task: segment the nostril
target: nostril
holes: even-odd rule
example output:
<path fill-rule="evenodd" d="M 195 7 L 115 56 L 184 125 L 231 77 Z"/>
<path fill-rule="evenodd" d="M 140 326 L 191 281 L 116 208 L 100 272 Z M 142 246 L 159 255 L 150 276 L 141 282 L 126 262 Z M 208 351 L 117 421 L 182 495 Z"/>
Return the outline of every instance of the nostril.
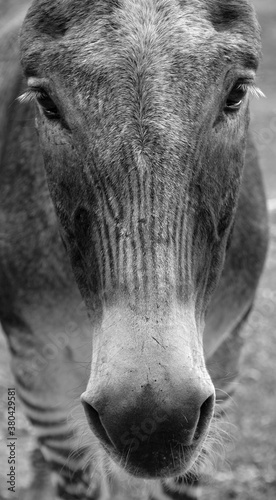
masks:
<path fill-rule="evenodd" d="M 102 423 L 99 415 L 97 411 L 88 403 L 83 399 L 82 398 L 82 402 L 88 423 L 91 429 L 96 436 L 97 437 L 105 444 L 109 446 L 113 446 L 113 445 Z"/>
<path fill-rule="evenodd" d="M 205 433 L 207 429 L 213 414 L 214 408 L 214 404 L 215 400 L 214 395 L 212 395 L 208 398 L 207 398 L 201 406 L 200 411 L 200 415 L 195 432 L 193 441 L 196 441 L 200 439 Z"/>

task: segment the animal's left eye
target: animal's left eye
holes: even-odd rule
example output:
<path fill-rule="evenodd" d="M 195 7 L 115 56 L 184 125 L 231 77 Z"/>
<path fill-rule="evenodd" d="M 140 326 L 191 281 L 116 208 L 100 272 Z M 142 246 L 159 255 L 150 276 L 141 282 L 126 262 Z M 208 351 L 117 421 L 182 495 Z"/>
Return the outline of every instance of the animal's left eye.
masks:
<path fill-rule="evenodd" d="M 228 96 L 225 106 L 225 111 L 227 112 L 231 112 L 238 111 L 240 108 L 245 97 L 247 93 L 248 87 L 246 84 L 238 82 L 234 86 Z"/>

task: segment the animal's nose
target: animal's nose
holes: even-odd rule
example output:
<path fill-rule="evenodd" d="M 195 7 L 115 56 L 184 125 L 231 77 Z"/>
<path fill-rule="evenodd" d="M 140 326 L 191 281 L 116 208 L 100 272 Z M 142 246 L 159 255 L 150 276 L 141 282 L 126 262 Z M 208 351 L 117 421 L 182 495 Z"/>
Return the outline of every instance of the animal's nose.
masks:
<path fill-rule="evenodd" d="M 179 474 L 191 459 L 206 433 L 213 414 L 214 404 L 214 392 L 210 390 L 199 389 L 189 390 L 187 400 L 187 390 L 183 397 L 177 391 L 176 398 L 172 397 L 173 391 L 166 394 L 160 392 L 157 397 L 153 390 L 148 388 L 141 392 L 134 403 L 133 396 L 130 404 L 126 396 L 129 392 L 128 388 L 120 394 L 115 393 L 95 398 L 87 393 L 82 394 L 82 402 L 91 429 L 111 455 L 115 456 L 131 473 L 145 477 L 158 477 Z"/>

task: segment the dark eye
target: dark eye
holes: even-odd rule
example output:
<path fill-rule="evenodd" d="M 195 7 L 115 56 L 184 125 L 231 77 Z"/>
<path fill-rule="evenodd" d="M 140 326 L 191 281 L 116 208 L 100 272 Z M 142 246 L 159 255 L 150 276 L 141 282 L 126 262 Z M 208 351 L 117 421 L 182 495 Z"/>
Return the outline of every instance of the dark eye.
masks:
<path fill-rule="evenodd" d="M 35 93 L 36 99 L 39 105 L 42 107 L 44 115 L 49 119 L 58 119 L 60 118 L 60 114 L 58 108 L 48 94 L 43 90 L 37 90 L 36 88 Z"/>
<path fill-rule="evenodd" d="M 234 112 L 239 110 L 246 95 L 248 89 L 246 84 L 245 83 L 237 82 L 229 94 L 226 102 L 225 109 L 226 112 Z"/>

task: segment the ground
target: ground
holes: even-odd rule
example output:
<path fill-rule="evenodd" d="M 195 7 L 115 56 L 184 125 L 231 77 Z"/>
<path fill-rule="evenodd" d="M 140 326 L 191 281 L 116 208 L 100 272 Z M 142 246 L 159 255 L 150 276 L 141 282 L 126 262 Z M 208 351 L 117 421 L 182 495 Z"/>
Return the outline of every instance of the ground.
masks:
<path fill-rule="evenodd" d="M 270 248 L 265 270 L 258 292 L 255 309 L 244 332 L 246 341 L 241 368 L 241 376 L 232 406 L 227 429 L 230 435 L 226 451 L 227 460 L 219 464 L 218 471 L 203 495 L 203 500 L 276 500 L 276 414 L 275 410 L 276 394 L 276 290 L 275 286 L 276 272 L 276 170 L 275 166 L 276 150 L 276 63 L 275 55 L 276 35 L 276 7 L 275 0 L 254 0 L 263 32 L 263 60 L 259 73 L 258 84 L 268 98 L 252 102 L 253 130 L 263 168 L 269 208 L 270 208 L 271 236 Z M 6 481 L 7 463 L 6 431 L 7 427 L 7 388 L 14 385 L 8 366 L 8 357 L 4 337 L 0 335 L 0 500 L 12 499 L 20 500 L 16 494 L 8 494 Z M 29 476 L 27 457 L 32 445 L 31 430 L 22 413 L 18 404 L 16 416 L 17 436 L 17 487 L 27 484 Z M 0 28 L 2 15 L 15 5 L 19 5 L 19 0 L 0 0 Z"/>

